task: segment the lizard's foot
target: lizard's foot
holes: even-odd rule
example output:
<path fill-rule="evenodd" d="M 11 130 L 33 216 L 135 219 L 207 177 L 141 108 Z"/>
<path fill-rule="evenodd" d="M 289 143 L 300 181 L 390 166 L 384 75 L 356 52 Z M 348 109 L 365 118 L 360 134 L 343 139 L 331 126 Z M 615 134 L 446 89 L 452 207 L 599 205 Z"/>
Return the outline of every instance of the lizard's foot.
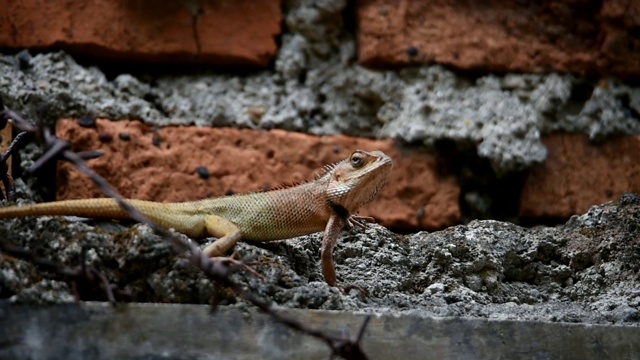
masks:
<path fill-rule="evenodd" d="M 218 262 L 223 265 L 229 268 L 233 267 L 237 269 L 241 269 L 245 270 L 254 275 L 264 280 L 264 277 L 246 263 L 238 259 L 238 255 L 234 252 L 231 256 L 227 257 L 219 256 L 209 257 L 209 261 Z"/>
<path fill-rule="evenodd" d="M 361 296 L 366 298 L 370 296 L 369 295 L 367 291 L 362 287 L 358 285 L 354 284 L 347 284 L 349 285 L 342 286 L 338 286 L 339 290 L 347 295 L 350 290 L 355 289 L 359 291 Z"/>
<path fill-rule="evenodd" d="M 350 228 L 354 228 L 352 227 L 356 226 L 360 227 L 363 231 L 366 230 L 366 226 L 365 222 L 372 223 L 376 222 L 374 221 L 376 220 L 372 217 L 356 215 L 351 215 L 347 220 L 347 226 Z"/>
<path fill-rule="evenodd" d="M 263 280 L 264 280 L 264 276 L 259 273 L 254 269 L 250 266 L 258 264 L 258 263 L 254 258 L 250 257 L 249 258 L 245 257 L 244 259 L 240 260 L 241 254 L 236 251 L 235 251 L 231 254 L 230 258 L 234 261 L 238 262 L 242 264 L 244 269 Z"/>

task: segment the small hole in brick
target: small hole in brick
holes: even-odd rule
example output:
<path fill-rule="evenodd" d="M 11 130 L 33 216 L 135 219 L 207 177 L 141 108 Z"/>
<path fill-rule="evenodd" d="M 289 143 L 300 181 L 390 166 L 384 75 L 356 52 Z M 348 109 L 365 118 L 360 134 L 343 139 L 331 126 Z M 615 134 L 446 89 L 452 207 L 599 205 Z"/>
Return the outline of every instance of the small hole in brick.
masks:
<path fill-rule="evenodd" d="M 196 170 L 197 174 L 201 177 L 200 178 L 207 180 L 210 176 L 210 174 L 208 170 L 205 166 L 198 166 Z"/>
<path fill-rule="evenodd" d="M 100 133 L 98 136 L 99 141 L 103 143 L 108 143 L 112 141 L 113 140 L 113 136 L 109 133 Z"/>
<path fill-rule="evenodd" d="M 90 128 L 95 128 L 96 124 L 96 119 L 94 116 L 90 115 L 86 115 L 79 118 L 78 123 L 81 127 Z"/>

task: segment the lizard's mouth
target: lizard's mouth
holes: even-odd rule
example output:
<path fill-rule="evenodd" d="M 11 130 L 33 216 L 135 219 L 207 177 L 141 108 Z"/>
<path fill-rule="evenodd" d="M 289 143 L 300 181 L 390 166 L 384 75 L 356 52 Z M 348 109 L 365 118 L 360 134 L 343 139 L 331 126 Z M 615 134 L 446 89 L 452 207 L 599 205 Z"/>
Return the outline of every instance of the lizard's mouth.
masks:
<path fill-rule="evenodd" d="M 376 164 L 367 173 L 376 172 L 380 173 L 376 176 L 382 184 L 381 185 L 382 187 L 386 183 L 391 172 L 393 167 L 393 162 L 391 158 L 385 155 L 379 158 L 374 164 Z"/>

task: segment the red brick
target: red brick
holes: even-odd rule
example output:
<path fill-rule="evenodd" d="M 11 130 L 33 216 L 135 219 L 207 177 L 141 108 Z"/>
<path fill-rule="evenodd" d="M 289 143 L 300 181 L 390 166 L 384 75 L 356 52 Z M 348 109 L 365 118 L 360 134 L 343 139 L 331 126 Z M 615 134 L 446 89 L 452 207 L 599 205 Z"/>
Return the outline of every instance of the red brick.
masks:
<path fill-rule="evenodd" d="M 520 202 L 520 215 L 526 217 L 567 218 L 572 215 L 585 213 L 590 206 L 617 199 L 625 192 L 640 192 L 640 137 L 629 136 L 612 139 L 601 144 L 592 144 L 584 134 L 554 134 L 545 137 L 543 141 L 548 150 L 548 157 L 544 163 L 531 169 L 524 186 Z"/>
<path fill-rule="evenodd" d="M 231 66 L 267 66 L 277 51 L 275 37 L 279 35 L 282 14 L 280 2 L 275 0 L 199 1 L 153 1 L 101 0 L 72 2 L 59 0 L 41 1 L 32 0 L 12 1 L 4 0 L 0 17 L 0 48 L 64 49 L 72 53 L 128 61 L 169 62 L 192 62 Z"/>
<path fill-rule="evenodd" d="M 377 66 L 395 66 L 436 62 L 467 70 L 511 72 L 573 72 L 585 75 L 610 75 L 639 78 L 640 73 L 640 38 L 634 35 L 640 25 L 640 1 L 605 0 L 601 3 L 575 0 L 531 2 L 525 1 L 498 1 L 480 2 L 401 0 L 365 0 L 357 2 L 359 59 L 362 64 Z"/>
<path fill-rule="evenodd" d="M 394 170 L 391 178 L 378 200 L 364 207 L 360 214 L 375 216 L 382 224 L 397 230 L 412 231 L 420 229 L 440 229 L 460 221 L 459 195 L 460 189 L 454 177 L 438 173 L 434 157 L 420 150 L 400 148 L 389 140 L 374 140 L 342 136 L 316 136 L 279 130 L 265 131 L 229 128 L 179 127 L 163 127 L 156 131 L 161 144 L 158 148 L 151 143 L 155 132 L 151 127 L 136 121 L 118 121 L 98 120 L 96 129 L 81 128 L 72 120 L 60 120 L 56 130 L 60 137 L 70 140 L 77 151 L 98 149 L 106 153 L 103 157 L 90 161 L 91 167 L 104 176 L 126 197 L 158 201 L 187 201 L 233 193 L 242 193 L 310 179 L 322 166 L 345 158 L 355 149 L 382 150 L 394 159 Z M 69 165 L 61 164 L 58 174 L 58 199 L 103 197 L 100 191 L 88 180 Z M 200 166 L 205 166 L 211 175 L 208 180 L 200 178 L 195 171 Z M 104 143 L 99 141 L 100 134 L 110 134 L 113 141 Z M 130 137 L 129 141 L 122 140 L 119 134 L 126 134 Z"/>

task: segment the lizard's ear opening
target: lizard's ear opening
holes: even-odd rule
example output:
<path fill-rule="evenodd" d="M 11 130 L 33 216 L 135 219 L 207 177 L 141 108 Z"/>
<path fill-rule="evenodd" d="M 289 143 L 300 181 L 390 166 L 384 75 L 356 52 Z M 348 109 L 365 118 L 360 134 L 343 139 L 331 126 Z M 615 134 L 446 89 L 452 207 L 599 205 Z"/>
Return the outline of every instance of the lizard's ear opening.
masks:
<path fill-rule="evenodd" d="M 351 171 L 353 171 L 351 162 L 351 158 L 350 158 L 348 163 L 344 161 L 336 165 L 333 170 L 332 176 L 332 180 L 339 182 L 341 182 L 348 178 Z M 364 163 L 364 160 L 361 161 Z"/>
<path fill-rule="evenodd" d="M 343 178 L 343 173 L 344 171 L 343 166 L 338 166 L 334 169 L 333 173 L 333 177 L 332 175 L 333 180 L 337 181 L 341 181 Z"/>

